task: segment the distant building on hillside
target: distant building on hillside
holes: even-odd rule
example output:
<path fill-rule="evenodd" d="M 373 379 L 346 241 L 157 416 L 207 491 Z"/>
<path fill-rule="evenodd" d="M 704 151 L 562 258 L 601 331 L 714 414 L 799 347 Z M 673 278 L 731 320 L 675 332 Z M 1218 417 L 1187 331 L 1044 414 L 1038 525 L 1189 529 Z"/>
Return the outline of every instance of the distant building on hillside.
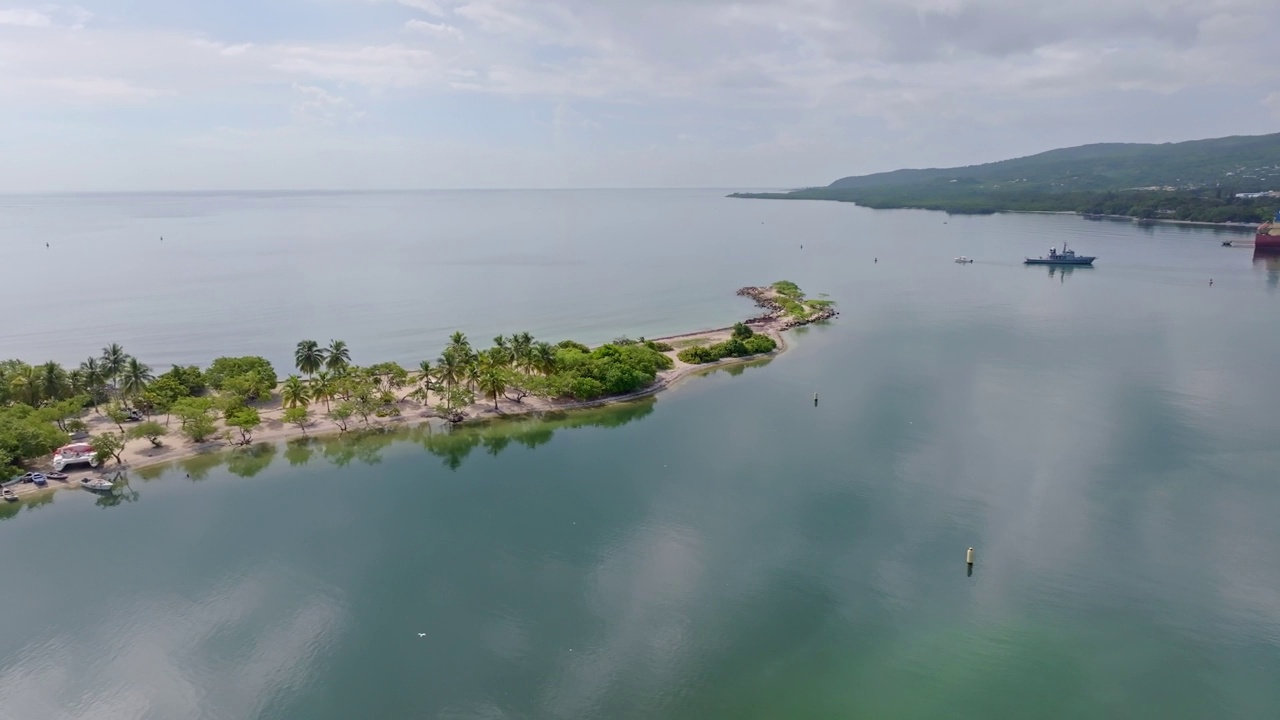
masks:
<path fill-rule="evenodd" d="M 1280 198 L 1280 191 L 1273 190 L 1273 191 L 1252 192 L 1244 193 L 1236 193 L 1234 197 L 1238 198 L 1246 199 L 1270 197 Z"/>

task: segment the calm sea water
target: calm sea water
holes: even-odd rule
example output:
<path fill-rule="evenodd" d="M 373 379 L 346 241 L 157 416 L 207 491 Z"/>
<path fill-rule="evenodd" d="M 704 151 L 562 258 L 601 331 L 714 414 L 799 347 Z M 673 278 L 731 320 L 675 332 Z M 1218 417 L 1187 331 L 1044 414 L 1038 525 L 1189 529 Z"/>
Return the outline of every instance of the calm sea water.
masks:
<path fill-rule="evenodd" d="M 297 338 L 347 339 L 358 362 L 435 357 L 446 334 L 460 328 L 477 338 L 524 329 L 554 339 L 666 334 L 728 323 L 752 311 L 734 289 L 785 277 L 841 301 L 841 319 L 793 336 L 793 351 L 769 362 L 692 380 L 651 401 L 550 419 L 281 447 L 132 474 L 129 493 L 112 502 L 70 491 L 40 505 L 0 507 L 0 718 L 973 718 L 1266 718 L 1280 713 L 1280 455 L 1279 451 L 1280 270 L 1206 231 L 1026 215 L 967 218 L 913 211 L 877 212 L 839 204 L 726 200 L 716 191 L 11 197 L 0 199 L 0 250 L 5 261 L 0 356 L 76 361 L 114 340 L 157 367 L 230 353 L 264 353 L 284 369 Z M 1019 264 L 1062 240 L 1100 258 L 1095 269 L 1063 273 Z M 979 559 L 971 577 L 962 563 L 968 545 Z"/>

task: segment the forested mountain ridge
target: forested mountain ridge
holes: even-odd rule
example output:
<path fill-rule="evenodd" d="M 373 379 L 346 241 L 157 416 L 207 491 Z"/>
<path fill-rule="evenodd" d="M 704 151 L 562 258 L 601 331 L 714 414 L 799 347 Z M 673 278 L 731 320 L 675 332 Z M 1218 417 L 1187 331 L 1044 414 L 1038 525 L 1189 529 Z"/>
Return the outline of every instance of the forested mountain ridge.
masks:
<path fill-rule="evenodd" d="M 852 202 L 872 208 L 922 208 L 958 213 L 989 213 L 1005 211 L 1059 211 L 1212 222 L 1258 222 L 1274 215 L 1280 204 L 1280 197 L 1242 198 L 1236 194 L 1280 189 L 1280 133 L 1260 136 L 1240 136 L 1166 144 L 1098 144 L 1053 150 L 1030 156 L 979 165 L 940 169 L 911 169 L 842 178 L 824 187 L 807 188 L 787 193 L 736 193 L 732 197 L 779 199 L 816 199 Z"/>
<path fill-rule="evenodd" d="M 938 169 L 911 169 L 842 178 L 827 186 L 833 189 L 881 187 L 955 182 L 996 188 L 1010 184 L 1062 191 L 1083 190 L 1122 190 L 1157 186 L 1190 189 L 1227 184 L 1240 191 L 1280 189 L 1280 133 L 1260 136 L 1239 136 L 1161 144 L 1104 143 L 1057 149 L 1025 157 L 965 167 Z"/>

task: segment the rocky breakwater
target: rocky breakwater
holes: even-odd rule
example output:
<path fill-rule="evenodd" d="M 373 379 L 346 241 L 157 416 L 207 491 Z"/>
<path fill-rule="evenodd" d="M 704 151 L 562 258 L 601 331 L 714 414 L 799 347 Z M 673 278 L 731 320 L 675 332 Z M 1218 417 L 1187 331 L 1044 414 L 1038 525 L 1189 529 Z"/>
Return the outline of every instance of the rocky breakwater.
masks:
<path fill-rule="evenodd" d="M 806 300 L 798 288 L 786 294 L 773 286 L 757 287 L 749 286 L 738 289 L 737 295 L 750 298 L 767 313 L 745 320 L 746 325 L 765 326 L 780 331 L 834 318 L 839 315 L 832 302 L 824 300 L 814 301 Z"/>

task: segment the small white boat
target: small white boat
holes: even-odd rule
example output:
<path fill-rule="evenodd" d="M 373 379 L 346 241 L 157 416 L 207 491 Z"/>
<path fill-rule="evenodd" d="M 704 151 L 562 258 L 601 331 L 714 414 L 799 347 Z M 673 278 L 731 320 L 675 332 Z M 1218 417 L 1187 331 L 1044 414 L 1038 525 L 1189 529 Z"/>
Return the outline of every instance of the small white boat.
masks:
<path fill-rule="evenodd" d="M 954 263 L 964 264 L 973 263 L 973 260 L 965 256 L 961 256 L 954 259 Z"/>
<path fill-rule="evenodd" d="M 4 489 L 0 489 L 0 495 L 5 501 L 12 502 L 16 502 L 19 498 L 15 492 L 7 488 L 2 488 Z"/>
<path fill-rule="evenodd" d="M 81 478 L 80 483 L 83 488 L 93 491 L 110 491 L 114 488 L 114 484 L 108 480 L 100 478 Z"/>

